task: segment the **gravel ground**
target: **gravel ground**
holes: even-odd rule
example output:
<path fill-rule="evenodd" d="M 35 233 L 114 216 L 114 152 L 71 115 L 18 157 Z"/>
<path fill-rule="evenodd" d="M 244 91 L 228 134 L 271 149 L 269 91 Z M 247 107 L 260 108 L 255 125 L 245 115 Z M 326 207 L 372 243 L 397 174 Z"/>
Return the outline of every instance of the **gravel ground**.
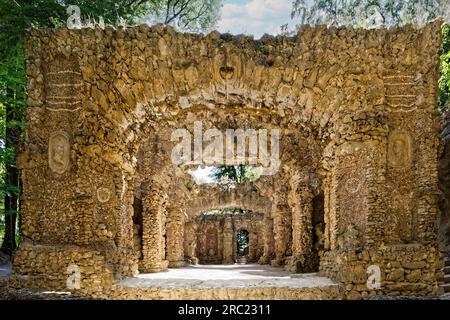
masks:
<path fill-rule="evenodd" d="M 27 289 L 0 288 L 0 300 L 92 300 L 92 298 L 79 296 L 68 293 L 48 292 L 44 292 L 35 290 Z"/>
<path fill-rule="evenodd" d="M 0 252 L 0 265 L 5 264 L 10 261 L 10 256 L 7 255 L 2 252 Z"/>
<path fill-rule="evenodd" d="M 68 293 L 44 292 L 28 289 L 0 288 L 0 300 L 93 300 L 92 298 L 75 295 Z M 393 296 L 376 296 L 364 299 L 365 300 L 388 300 L 392 301 L 409 300 L 450 300 L 450 294 L 445 294 L 444 296 L 432 298 L 428 297 L 415 297 Z"/>
<path fill-rule="evenodd" d="M 445 294 L 439 297 L 415 297 L 397 296 L 375 296 L 366 298 L 363 300 L 450 300 L 450 293 Z"/>

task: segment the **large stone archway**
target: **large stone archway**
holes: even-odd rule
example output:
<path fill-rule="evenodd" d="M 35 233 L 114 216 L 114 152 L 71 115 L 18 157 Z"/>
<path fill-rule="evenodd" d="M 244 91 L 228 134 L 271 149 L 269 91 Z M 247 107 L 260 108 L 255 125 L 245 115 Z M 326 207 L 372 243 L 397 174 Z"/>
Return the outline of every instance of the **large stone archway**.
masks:
<path fill-rule="evenodd" d="M 409 27 L 392 30 L 359 30 L 340 28 L 303 28 L 297 37 L 264 38 L 260 42 L 243 36 L 234 37 L 214 32 L 206 36 L 176 33 L 171 28 L 142 26 L 128 29 L 32 30 L 27 36 L 26 47 L 29 96 L 26 141 L 18 163 L 23 173 L 23 242 L 14 259 L 14 279 L 29 286 L 66 289 L 68 266 L 75 265 L 80 268 L 80 285 L 75 290 L 94 295 L 107 295 L 113 280 L 137 273 L 140 264 L 145 271 L 160 271 L 168 266 L 167 258 L 177 264 L 179 251 L 168 252 L 176 256 L 166 257 L 164 234 L 183 227 L 183 202 L 190 197 L 182 171 L 170 162 L 170 132 L 181 127 L 191 130 L 193 121 L 202 121 L 204 127 L 281 129 L 281 167 L 276 176 L 268 177 L 271 206 L 264 232 L 275 234 L 273 264 L 285 264 L 294 271 L 307 270 L 312 243 L 314 198 L 323 193 L 324 231 L 320 266 L 322 274 L 344 283 L 349 299 L 372 293 L 433 294 L 437 292 L 442 261 L 436 240 L 436 220 L 438 216 L 436 100 L 440 43 L 440 24 L 434 23 L 419 30 Z M 141 200 L 143 241 L 141 263 L 134 240 L 134 216 L 139 196 Z M 370 266 L 381 269 L 381 286 L 367 287 L 368 271 Z M 170 246 L 183 247 L 179 239 L 171 238 Z M 262 262 L 269 263 L 272 257 L 263 255 Z M 283 237 L 292 237 L 291 249 L 285 245 L 290 241 Z"/>

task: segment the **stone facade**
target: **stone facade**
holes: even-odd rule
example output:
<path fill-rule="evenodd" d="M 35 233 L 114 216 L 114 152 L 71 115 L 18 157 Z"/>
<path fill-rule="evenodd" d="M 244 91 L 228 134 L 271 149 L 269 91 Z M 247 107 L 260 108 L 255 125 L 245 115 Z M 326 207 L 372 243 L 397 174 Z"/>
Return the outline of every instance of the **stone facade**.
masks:
<path fill-rule="evenodd" d="M 217 222 L 198 218 L 205 210 L 234 207 L 251 210 L 261 216 L 252 230 L 260 237 L 254 259 L 297 272 L 309 272 L 319 270 L 324 275 L 343 283 L 348 298 L 356 298 L 370 293 L 437 294 L 443 255 L 436 241 L 439 198 L 437 168 L 439 139 L 436 110 L 440 38 L 440 22 L 435 22 L 421 29 L 411 27 L 371 30 L 358 30 L 342 28 L 304 27 L 296 37 L 265 37 L 258 42 L 246 36 L 181 34 L 160 25 L 122 29 L 31 30 L 25 39 L 29 97 L 25 143 L 17 163 L 23 173 L 23 243 L 15 255 L 12 283 L 64 290 L 76 264 L 81 284 L 72 290 L 86 294 L 107 296 L 113 281 L 141 272 L 157 272 L 202 258 L 203 242 L 195 239 L 198 234 L 214 241 L 207 250 L 217 248 L 222 263 L 233 262 L 232 242 L 238 219 L 227 217 Z M 202 121 L 204 128 L 280 129 L 280 152 L 281 168 L 276 174 L 232 189 L 194 185 L 187 171 L 193 166 L 173 165 L 170 156 L 174 145 L 170 133 L 182 127 L 192 132 L 194 121 Z M 367 286 L 372 264 L 381 269 L 381 287 L 369 290 Z"/>

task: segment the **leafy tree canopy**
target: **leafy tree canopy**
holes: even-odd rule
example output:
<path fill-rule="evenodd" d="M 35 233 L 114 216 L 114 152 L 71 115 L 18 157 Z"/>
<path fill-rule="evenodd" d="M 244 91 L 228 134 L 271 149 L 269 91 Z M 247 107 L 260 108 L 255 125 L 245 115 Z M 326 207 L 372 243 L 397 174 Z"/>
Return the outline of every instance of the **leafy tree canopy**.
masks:
<path fill-rule="evenodd" d="M 294 0 L 291 18 L 299 20 L 299 25 L 309 24 L 314 25 L 320 24 L 340 26 L 345 25 L 349 26 L 370 27 L 377 26 L 382 24 L 390 26 L 395 25 L 403 25 L 411 23 L 421 25 L 438 17 L 445 18 L 449 16 L 450 3 L 446 0 L 339 0 L 319 0 L 315 1 L 303 0 Z"/>
<path fill-rule="evenodd" d="M 153 22 L 159 22 L 173 26 L 177 29 L 182 31 L 199 32 L 210 31 L 216 24 L 219 18 L 219 14 L 222 0 L 165 0 L 163 1 L 148 1 L 150 10 L 153 14 L 149 20 Z"/>
<path fill-rule="evenodd" d="M 225 181 L 231 183 L 243 183 L 243 182 L 255 180 L 258 176 L 256 171 L 253 167 L 245 165 L 238 165 L 236 166 L 221 166 L 213 168 L 210 176 L 215 180 L 221 182 Z"/>

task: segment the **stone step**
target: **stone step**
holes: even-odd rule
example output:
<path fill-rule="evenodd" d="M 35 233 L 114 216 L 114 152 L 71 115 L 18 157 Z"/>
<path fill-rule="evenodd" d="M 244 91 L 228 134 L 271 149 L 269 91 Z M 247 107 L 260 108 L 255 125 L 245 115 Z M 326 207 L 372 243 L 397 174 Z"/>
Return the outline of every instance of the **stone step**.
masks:
<path fill-rule="evenodd" d="M 450 275 L 445 275 L 444 278 L 444 283 L 450 283 Z"/>
<path fill-rule="evenodd" d="M 443 273 L 447 274 L 445 275 L 450 274 L 450 266 L 445 266 L 443 271 L 445 272 Z"/>
<path fill-rule="evenodd" d="M 248 260 L 246 256 L 239 256 L 238 258 L 237 256 L 237 261 L 235 261 L 239 264 L 247 264 Z"/>
<path fill-rule="evenodd" d="M 450 258 L 449 257 L 445 257 L 447 258 L 444 258 L 445 264 L 445 266 L 450 266 Z"/>
<path fill-rule="evenodd" d="M 450 283 L 447 283 L 441 286 L 443 287 L 445 293 L 449 293 L 450 291 Z"/>

